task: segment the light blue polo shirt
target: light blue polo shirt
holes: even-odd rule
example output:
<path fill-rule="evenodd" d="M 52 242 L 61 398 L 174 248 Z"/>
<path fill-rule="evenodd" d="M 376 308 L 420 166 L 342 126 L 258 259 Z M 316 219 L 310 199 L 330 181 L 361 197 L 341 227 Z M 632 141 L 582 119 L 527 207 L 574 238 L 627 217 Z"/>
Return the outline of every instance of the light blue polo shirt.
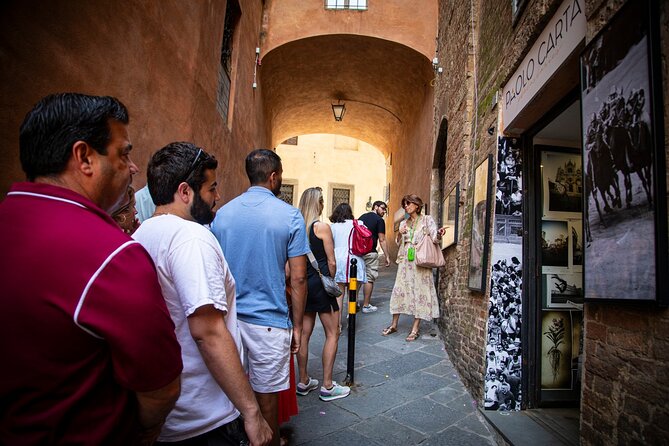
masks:
<path fill-rule="evenodd" d="M 281 328 L 292 328 L 289 316 L 285 292 L 285 264 L 289 258 L 305 255 L 310 250 L 303 218 L 299 210 L 277 198 L 269 189 L 258 186 L 252 186 L 248 190 L 219 209 L 211 226 L 211 230 L 219 242 L 236 283 L 238 319 L 251 324 Z"/>

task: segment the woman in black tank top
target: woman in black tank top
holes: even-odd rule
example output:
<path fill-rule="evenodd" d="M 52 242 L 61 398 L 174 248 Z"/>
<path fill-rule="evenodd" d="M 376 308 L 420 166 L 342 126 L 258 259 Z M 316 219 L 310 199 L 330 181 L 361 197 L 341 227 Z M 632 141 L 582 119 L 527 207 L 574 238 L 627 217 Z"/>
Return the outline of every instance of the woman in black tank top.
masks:
<path fill-rule="evenodd" d="M 326 401 L 342 398 L 348 395 L 350 391 L 348 387 L 339 385 L 331 379 L 337 350 L 339 331 L 339 307 L 335 298 L 329 296 L 325 291 L 317 271 L 307 261 L 307 276 L 308 288 L 307 299 L 303 321 L 303 330 L 300 348 L 298 354 L 298 367 L 299 381 L 297 385 L 297 395 L 305 395 L 318 387 L 318 380 L 311 378 L 308 373 L 307 368 L 309 342 L 315 323 L 316 314 L 318 314 L 324 329 L 326 337 L 322 352 L 323 378 L 322 386 L 320 390 L 320 399 Z M 310 247 L 322 274 L 333 277 L 336 270 L 333 235 L 329 225 L 319 220 L 324 206 L 321 188 L 308 188 L 301 196 L 299 207 L 304 219 L 309 238 Z"/>

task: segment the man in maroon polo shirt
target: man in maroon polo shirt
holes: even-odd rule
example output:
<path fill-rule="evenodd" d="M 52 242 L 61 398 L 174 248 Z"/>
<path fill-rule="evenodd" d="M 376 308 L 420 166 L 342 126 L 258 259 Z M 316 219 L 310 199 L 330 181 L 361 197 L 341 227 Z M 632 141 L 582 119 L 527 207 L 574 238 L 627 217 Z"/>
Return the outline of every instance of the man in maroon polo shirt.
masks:
<path fill-rule="evenodd" d="M 131 146 L 127 132 L 128 116 L 125 106 L 114 98 L 69 93 L 45 97 L 28 113 L 20 129 L 20 160 L 29 182 L 14 184 L 0 207 L 0 287 L 0 353 L 4 359 L 0 372 L 0 444 L 16 445 L 33 444 L 151 444 L 180 393 L 181 356 L 172 321 L 164 302 L 153 263 L 144 249 L 119 229 L 108 214 L 119 205 L 138 167 L 130 160 Z"/>

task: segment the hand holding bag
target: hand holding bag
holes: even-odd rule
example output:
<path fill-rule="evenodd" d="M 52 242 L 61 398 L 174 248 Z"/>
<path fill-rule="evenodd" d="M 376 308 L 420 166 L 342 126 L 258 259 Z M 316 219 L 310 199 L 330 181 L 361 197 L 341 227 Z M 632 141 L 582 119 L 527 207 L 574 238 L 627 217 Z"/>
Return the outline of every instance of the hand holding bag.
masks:
<path fill-rule="evenodd" d="M 312 266 L 318 273 L 320 277 L 321 281 L 326 292 L 329 296 L 335 298 L 340 296 L 343 294 L 341 290 L 338 285 L 333 278 L 328 276 L 324 276 L 319 269 L 318 264 L 312 252 L 308 252 L 307 255 Z"/>
<path fill-rule="evenodd" d="M 429 234 L 424 234 L 423 238 L 416 244 L 415 253 L 415 262 L 418 267 L 429 268 L 437 268 L 445 265 L 445 260 L 442 252 L 439 246 L 435 244 Z"/>

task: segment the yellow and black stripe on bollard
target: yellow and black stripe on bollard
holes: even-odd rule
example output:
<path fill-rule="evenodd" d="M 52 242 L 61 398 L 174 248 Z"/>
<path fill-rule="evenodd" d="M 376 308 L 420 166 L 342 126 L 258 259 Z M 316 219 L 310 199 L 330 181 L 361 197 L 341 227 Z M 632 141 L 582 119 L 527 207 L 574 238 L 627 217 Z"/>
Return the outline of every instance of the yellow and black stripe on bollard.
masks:
<path fill-rule="evenodd" d="M 347 364 L 347 374 L 345 380 L 345 385 L 351 387 L 354 383 L 354 367 L 355 345 L 355 326 L 357 307 L 357 259 L 351 259 L 349 273 L 349 282 L 348 293 L 349 297 L 348 306 L 348 341 Z"/>

